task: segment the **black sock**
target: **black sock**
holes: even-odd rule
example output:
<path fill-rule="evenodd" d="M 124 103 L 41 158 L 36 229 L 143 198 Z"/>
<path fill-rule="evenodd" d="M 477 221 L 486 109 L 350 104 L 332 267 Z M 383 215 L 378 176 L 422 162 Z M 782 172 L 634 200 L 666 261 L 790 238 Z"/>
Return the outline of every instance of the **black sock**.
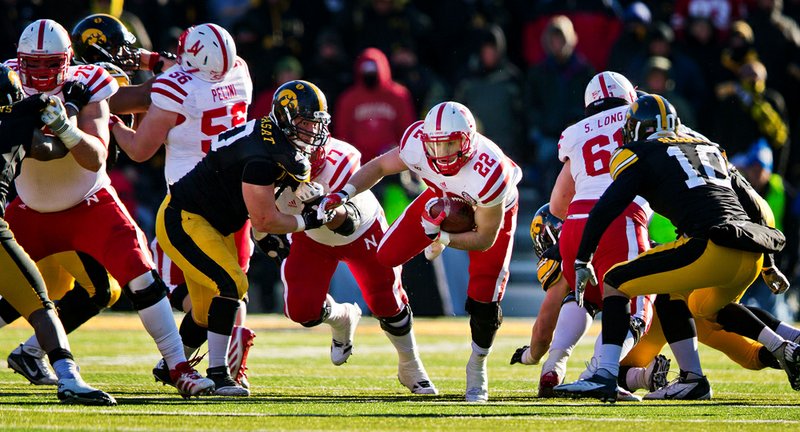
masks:
<path fill-rule="evenodd" d="M 775 369 L 782 369 L 778 361 L 772 353 L 763 345 L 758 352 L 758 359 L 764 366 Z"/>
<path fill-rule="evenodd" d="M 718 312 L 717 317 L 717 323 L 721 325 L 724 330 L 744 336 L 754 340 L 758 340 L 760 333 L 767 325 L 763 322 L 747 308 L 737 303 L 729 303 Z"/>
<path fill-rule="evenodd" d="M 603 301 L 602 326 L 602 343 L 622 346 L 629 329 L 630 321 L 630 300 L 622 296 L 608 296 Z"/>
<path fill-rule="evenodd" d="M 746 306 L 747 309 L 772 330 L 776 331 L 781 321 L 771 314 L 763 309 L 751 306 Z"/>

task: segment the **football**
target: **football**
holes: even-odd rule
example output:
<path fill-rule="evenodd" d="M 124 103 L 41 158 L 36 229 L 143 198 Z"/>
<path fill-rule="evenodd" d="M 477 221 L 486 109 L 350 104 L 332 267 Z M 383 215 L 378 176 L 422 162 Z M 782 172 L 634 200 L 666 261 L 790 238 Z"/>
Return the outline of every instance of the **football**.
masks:
<path fill-rule="evenodd" d="M 429 213 L 431 217 L 434 217 L 444 210 L 448 216 L 441 222 L 441 230 L 450 233 L 461 233 L 473 230 L 475 226 L 474 215 L 474 208 L 466 200 L 450 197 L 445 198 L 436 198 L 433 203 L 429 206 Z"/>

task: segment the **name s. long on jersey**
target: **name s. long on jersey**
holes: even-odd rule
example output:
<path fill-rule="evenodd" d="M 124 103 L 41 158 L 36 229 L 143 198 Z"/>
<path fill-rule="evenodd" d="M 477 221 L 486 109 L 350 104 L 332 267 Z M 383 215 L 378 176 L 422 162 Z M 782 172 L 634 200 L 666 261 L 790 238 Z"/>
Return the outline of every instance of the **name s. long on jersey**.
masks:
<path fill-rule="evenodd" d="M 177 64 L 169 68 L 153 82 L 151 96 L 152 103 L 159 108 L 179 114 L 176 125 L 168 133 L 166 147 L 165 174 L 167 185 L 173 184 L 191 170 L 209 151 L 213 137 L 247 121 L 247 111 L 252 99 L 253 85 L 246 62 L 238 57 L 234 66 L 221 82 L 210 82 L 204 81 L 184 71 Z"/>
<path fill-rule="evenodd" d="M 558 157 L 562 162 L 571 161 L 570 168 L 572 177 L 575 183 L 575 194 L 572 201 L 585 200 L 597 200 L 613 181 L 609 171 L 610 157 L 615 150 L 623 145 L 622 128 L 625 122 L 625 115 L 628 109 L 627 105 L 606 110 L 586 118 L 567 128 L 562 134 L 558 143 Z M 649 217 L 651 211 L 646 201 L 638 195 L 634 201 L 645 210 Z"/>
<path fill-rule="evenodd" d="M 29 158 L 23 160 L 20 170 L 20 174 L 15 181 L 18 194 L 24 203 L 30 208 L 43 213 L 66 210 L 87 199 L 101 189 L 111 183 L 104 166 L 96 173 L 80 166 L 70 153 L 62 158 L 44 162 Z M 68 66 L 65 81 L 77 81 L 86 85 L 92 93 L 89 103 L 93 103 L 108 99 L 118 91 L 119 85 L 110 74 L 101 67 L 89 64 L 90 65 Z M 10 59 L 3 64 L 18 72 L 17 59 Z M 64 100 L 62 89 L 59 87 L 49 94 Z M 29 96 L 40 92 L 23 86 L 25 93 Z"/>
<path fill-rule="evenodd" d="M 326 161 L 321 172 L 310 180 L 323 185 L 325 194 L 338 191 L 345 185 L 355 171 L 360 168 L 361 153 L 350 144 L 331 137 L 326 145 Z M 361 213 L 361 225 L 351 236 L 343 236 L 335 233 L 326 227 L 307 231 L 306 233 L 310 238 L 319 243 L 331 246 L 339 246 L 349 244 L 357 239 L 370 228 L 376 219 L 382 216 L 382 209 L 377 199 L 371 191 L 364 191 L 354 197 L 352 201 L 356 204 Z M 286 214 L 300 214 L 304 206 L 291 189 L 286 189 L 279 197 L 276 204 L 279 210 Z"/>
<path fill-rule="evenodd" d="M 506 209 L 514 205 L 518 197 L 517 185 L 521 179 L 522 173 L 518 165 L 505 155 L 495 143 L 480 134 L 475 133 L 475 152 L 467 163 L 454 176 L 445 176 L 436 172 L 427 159 L 421 139 L 423 122 L 419 120 L 407 129 L 401 141 L 399 156 L 411 171 L 419 175 L 428 187 L 432 188 L 439 197 L 449 196 L 463 199 L 477 207 L 491 207 L 503 203 Z"/>

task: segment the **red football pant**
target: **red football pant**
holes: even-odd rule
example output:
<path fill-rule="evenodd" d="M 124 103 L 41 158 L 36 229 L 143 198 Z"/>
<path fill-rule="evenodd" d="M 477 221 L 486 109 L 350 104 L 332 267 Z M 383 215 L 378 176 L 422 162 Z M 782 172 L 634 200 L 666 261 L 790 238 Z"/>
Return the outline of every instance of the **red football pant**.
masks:
<path fill-rule="evenodd" d="M 17 197 L 6 210 L 6 219 L 18 242 L 35 262 L 55 253 L 66 251 L 80 251 L 88 254 L 97 260 L 123 287 L 135 278 L 154 269 L 154 264 L 147 246 L 146 238 L 117 196 L 113 187 L 107 186 L 72 208 L 60 212 L 40 213 L 29 208 Z"/>
<path fill-rule="evenodd" d="M 330 282 L 339 262 L 345 262 L 355 278 L 369 308 L 376 317 L 387 318 L 397 315 L 409 302 L 400 280 L 400 267 L 389 267 L 378 262 L 376 255 L 377 249 L 385 231 L 385 223 L 380 217 L 362 236 L 347 245 L 337 246 L 329 246 L 314 241 L 303 232 L 291 234 L 291 246 L 290 253 L 281 266 L 281 272 L 284 285 L 285 315 L 295 322 L 301 323 L 318 320 L 329 289 Z"/>
<path fill-rule="evenodd" d="M 611 267 L 617 264 L 634 258 L 649 248 L 648 232 L 646 226 L 646 217 L 643 210 L 636 204 L 631 204 L 623 213 L 613 221 L 602 236 L 591 262 L 594 268 L 600 287 L 588 283 L 584 296 L 584 300 L 602 309 L 603 299 L 602 281 L 605 274 Z M 583 200 L 570 203 L 567 218 L 562 227 L 559 242 L 560 253 L 562 258 L 562 271 L 573 292 L 575 285 L 575 272 L 574 263 L 587 220 L 589 212 L 596 201 Z"/>
<path fill-rule="evenodd" d="M 518 207 L 516 203 L 504 212 L 504 220 L 494 244 L 487 251 L 468 251 L 470 260 L 469 271 L 470 277 L 466 295 L 474 300 L 485 303 L 501 301 L 508 278 L 510 261 Z M 378 260 L 386 266 L 397 266 L 406 262 L 421 252 L 432 242 L 425 233 L 421 223 L 422 213 L 427 202 L 437 196 L 432 189 L 427 189 L 414 200 L 388 230 L 378 249 Z"/>
<path fill-rule="evenodd" d="M 149 246 L 154 258 L 157 271 L 162 279 L 172 292 L 178 285 L 185 283 L 185 278 L 183 272 L 164 252 L 158 243 L 155 237 Z M 248 219 L 242 228 L 236 232 L 234 237 L 237 247 L 239 264 L 242 270 L 246 273 L 248 272 L 251 257 L 254 250 L 254 244 L 250 237 L 251 223 Z"/>

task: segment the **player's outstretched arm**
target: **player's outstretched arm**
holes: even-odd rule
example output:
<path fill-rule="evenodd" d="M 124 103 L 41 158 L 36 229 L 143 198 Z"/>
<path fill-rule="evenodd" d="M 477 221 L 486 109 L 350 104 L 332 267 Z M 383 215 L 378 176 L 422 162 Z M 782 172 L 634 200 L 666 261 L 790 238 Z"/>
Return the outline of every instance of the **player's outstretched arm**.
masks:
<path fill-rule="evenodd" d="M 117 114 L 133 114 L 146 112 L 150 105 L 151 101 L 150 96 L 152 85 L 156 77 L 152 77 L 147 81 L 141 84 L 125 86 L 120 87 L 118 91 L 109 99 L 109 103 L 110 111 Z"/>
<path fill-rule="evenodd" d="M 464 250 L 479 250 L 483 251 L 489 249 L 494 243 L 497 237 L 504 218 L 504 205 L 502 202 L 492 207 L 477 207 L 475 211 L 475 222 L 476 230 L 457 234 L 453 233 L 449 234 L 449 242 L 447 245 L 454 248 Z"/>
<path fill-rule="evenodd" d="M 530 345 L 530 356 L 538 363 L 541 358 L 546 354 L 550 347 L 560 311 L 561 305 L 570 288 L 565 278 L 562 276 L 559 280 L 548 289 L 533 326 L 532 331 Z"/>
<path fill-rule="evenodd" d="M 342 205 L 357 194 L 369 189 L 379 182 L 385 176 L 399 173 L 409 169 L 399 156 L 399 148 L 395 148 L 370 161 L 355 172 L 344 187 L 340 190 L 325 196 L 319 205 L 319 216 L 322 217 L 323 212 L 334 209 Z"/>
<path fill-rule="evenodd" d="M 137 162 L 144 162 L 151 158 L 165 141 L 170 130 L 177 124 L 178 113 L 161 109 L 151 104 L 143 121 L 136 130 L 127 127 L 120 121 L 112 121 L 111 130 L 121 149 L 133 160 Z"/>

